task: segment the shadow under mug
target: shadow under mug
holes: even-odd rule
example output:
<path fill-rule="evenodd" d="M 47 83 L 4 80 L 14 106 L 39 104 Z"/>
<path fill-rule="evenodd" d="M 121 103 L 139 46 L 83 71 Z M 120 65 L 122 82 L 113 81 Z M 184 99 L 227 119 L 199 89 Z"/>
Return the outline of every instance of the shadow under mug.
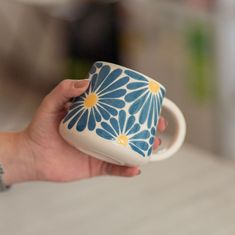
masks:
<path fill-rule="evenodd" d="M 139 166 L 148 162 L 157 161 L 168 158 L 178 151 L 184 141 L 186 132 L 186 125 L 184 117 L 179 108 L 169 99 L 165 98 L 165 89 L 161 84 L 145 75 L 131 69 L 118 65 L 101 61 L 94 63 L 89 73 L 88 77 L 90 84 L 85 93 L 78 97 L 74 98 L 69 111 L 65 117 L 61 122 L 59 129 L 61 136 L 70 144 L 79 150 L 101 160 L 120 165 L 135 166 Z M 166 149 L 153 153 L 153 149 L 154 139 L 156 135 L 158 121 L 161 112 L 162 106 L 173 116 L 176 124 L 176 130 L 171 143 Z"/>

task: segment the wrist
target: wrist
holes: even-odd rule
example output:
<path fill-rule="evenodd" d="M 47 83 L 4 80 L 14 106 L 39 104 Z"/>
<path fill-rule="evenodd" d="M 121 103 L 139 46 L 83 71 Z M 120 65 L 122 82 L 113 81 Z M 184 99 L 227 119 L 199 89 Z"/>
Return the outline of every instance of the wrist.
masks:
<path fill-rule="evenodd" d="M 10 133 L 0 133 L 0 145 L 2 146 L 0 152 L 0 162 L 3 166 L 4 170 L 3 180 L 6 185 L 11 185 L 17 183 L 28 181 L 31 181 L 36 179 L 35 175 L 35 171 L 34 160 L 30 147 L 26 138 L 24 132 L 19 132 L 17 133 L 14 132 Z"/>

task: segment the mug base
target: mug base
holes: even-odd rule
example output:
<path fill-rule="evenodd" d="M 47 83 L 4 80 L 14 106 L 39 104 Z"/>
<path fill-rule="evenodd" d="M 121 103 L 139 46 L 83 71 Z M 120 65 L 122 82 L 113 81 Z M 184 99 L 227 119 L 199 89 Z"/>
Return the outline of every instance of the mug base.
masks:
<path fill-rule="evenodd" d="M 91 152 L 83 149 L 81 148 L 79 148 L 79 152 L 80 151 L 88 155 L 96 158 L 102 161 L 103 161 L 113 164 L 123 166 L 125 165 L 125 163 L 115 160 L 111 157 L 106 155 L 95 152 Z"/>

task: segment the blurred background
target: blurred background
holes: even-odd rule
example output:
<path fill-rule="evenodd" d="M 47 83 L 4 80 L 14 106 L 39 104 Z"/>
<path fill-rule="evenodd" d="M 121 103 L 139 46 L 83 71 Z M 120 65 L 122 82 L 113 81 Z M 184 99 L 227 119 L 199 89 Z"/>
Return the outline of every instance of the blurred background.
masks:
<path fill-rule="evenodd" d="M 235 111 L 234 107 L 235 99 L 235 42 L 235 1 L 231 0 L 128 0 L 124 1 L 104 0 L 78 0 L 1 0 L 0 5 L 0 100 L 1 112 L 0 116 L 1 130 L 13 130 L 24 127 L 30 120 L 42 97 L 64 78 L 81 79 L 85 77 L 92 63 L 97 60 L 104 60 L 122 64 L 145 73 L 163 83 L 167 89 L 167 96 L 175 101 L 184 112 L 188 126 L 187 141 L 199 147 L 215 153 L 222 157 L 235 158 L 235 146 L 233 142 L 235 138 Z"/>
<path fill-rule="evenodd" d="M 57 84 L 65 78 L 82 79 L 86 77 L 92 63 L 97 60 L 103 60 L 121 64 L 146 74 L 164 84 L 167 90 L 167 97 L 175 101 L 182 110 L 185 116 L 188 130 L 185 144 L 175 157 L 157 164 L 149 164 L 141 168 L 143 172 L 139 177 L 128 179 L 103 177 L 85 181 L 59 185 L 45 183 L 16 185 L 7 193 L 0 194 L 0 234 L 22 234 L 26 235 L 37 234 L 119 234 L 203 235 L 235 235 L 234 221 L 235 201 L 235 143 L 235 0 L 11 0 L 0 0 L 0 131 L 14 131 L 24 128 L 30 121 L 42 98 Z M 173 129 L 170 118 L 167 134 Z"/>

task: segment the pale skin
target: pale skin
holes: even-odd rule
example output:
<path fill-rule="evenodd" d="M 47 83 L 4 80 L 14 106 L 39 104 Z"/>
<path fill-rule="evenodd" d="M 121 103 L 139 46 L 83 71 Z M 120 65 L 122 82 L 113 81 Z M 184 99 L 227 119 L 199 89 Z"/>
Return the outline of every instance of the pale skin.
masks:
<path fill-rule="evenodd" d="M 108 175 L 130 177 L 135 176 L 140 174 L 140 169 L 136 167 L 119 166 L 104 162 L 89 156 L 81 152 L 68 144 L 63 140 L 58 131 L 58 127 L 60 122 L 66 113 L 70 98 L 80 95 L 85 92 L 89 84 L 88 80 L 75 81 L 73 80 L 64 80 L 49 93 L 43 100 L 37 110 L 33 119 L 26 129 L 19 132 L 5 132 L 0 133 L 0 162 L 4 167 L 4 180 L 5 184 L 10 185 L 23 182 L 32 181 L 42 181 L 65 182 L 80 180 L 97 176 Z M 166 123 L 165 119 L 161 117 L 158 124 L 158 130 L 161 132 L 166 129 Z M 160 139 L 155 138 L 154 148 L 156 149 L 160 143 Z"/>

